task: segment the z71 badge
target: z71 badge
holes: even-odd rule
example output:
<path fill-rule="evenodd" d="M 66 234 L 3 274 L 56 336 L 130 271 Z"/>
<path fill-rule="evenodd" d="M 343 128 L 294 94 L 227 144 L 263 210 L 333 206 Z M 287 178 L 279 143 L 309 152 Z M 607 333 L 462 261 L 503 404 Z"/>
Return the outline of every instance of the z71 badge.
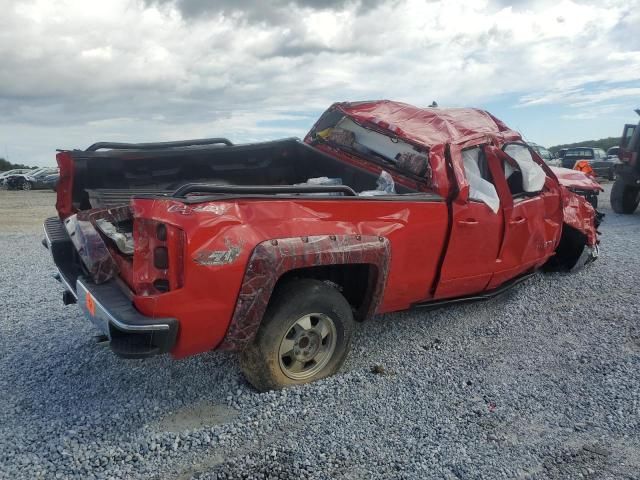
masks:
<path fill-rule="evenodd" d="M 194 258 L 194 261 L 199 264 L 207 266 L 215 266 L 233 263 L 237 259 L 241 252 L 241 245 L 234 245 L 229 242 L 224 242 L 228 244 L 226 250 L 212 251 L 204 251 L 198 252 Z"/>

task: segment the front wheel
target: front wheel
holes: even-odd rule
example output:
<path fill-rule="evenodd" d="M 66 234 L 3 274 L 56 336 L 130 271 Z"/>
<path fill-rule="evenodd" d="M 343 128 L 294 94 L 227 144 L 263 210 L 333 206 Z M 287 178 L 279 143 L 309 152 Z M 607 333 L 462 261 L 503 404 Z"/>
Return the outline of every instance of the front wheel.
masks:
<path fill-rule="evenodd" d="M 22 190 L 27 191 L 28 191 L 32 190 L 32 186 L 31 182 L 25 180 L 22 184 L 21 186 Z"/>
<path fill-rule="evenodd" d="M 640 202 L 640 188 L 631 186 L 625 184 L 624 179 L 619 176 L 613 185 L 610 196 L 610 201 L 612 209 L 617 213 L 622 214 L 633 214 Z"/>
<path fill-rule="evenodd" d="M 264 391 L 283 388 L 288 386 L 307 383 L 332 375 L 337 372 L 343 363 L 349 351 L 354 321 L 351 307 L 342 294 L 333 287 L 319 280 L 303 279 L 289 282 L 276 289 L 254 341 L 240 354 L 240 364 L 246 378 L 257 390 Z"/>

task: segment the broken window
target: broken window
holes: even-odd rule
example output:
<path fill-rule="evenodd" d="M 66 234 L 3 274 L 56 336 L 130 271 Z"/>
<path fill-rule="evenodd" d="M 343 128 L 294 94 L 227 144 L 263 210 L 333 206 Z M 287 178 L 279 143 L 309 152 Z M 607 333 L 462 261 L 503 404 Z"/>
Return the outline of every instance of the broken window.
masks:
<path fill-rule="evenodd" d="M 482 202 L 489 206 L 494 213 L 498 212 L 500 204 L 499 198 L 496 189 L 492 182 L 485 156 L 481 148 L 475 146 L 474 148 L 463 150 L 462 155 L 466 178 L 470 186 L 469 199 Z"/>
<path fill-rule="evenodd" d="M 505 146 L 504 151 L 510 158 L 514 160 L 515 165 L 505 163 L 505 176 L 509 185 L 512 194 L 516 195 L 523 192 L 532 193 L 541 191 L 544 185 L 546 179 L 546 175 L 542 167 L 535 162 L 528 147 L 524 145 L 512 143 Z"/>
<path fill-rule="evenodd" d="M 372 157 L 381 160 L 385 163 L 392 164 L 402 171 L 409 173 L 428 181 L 430 180 L 430 166 L 427 152 L 393 136 L 387 135 L 361 126 L 348 117 L 343 116 L 332 126 L 330 121 L 319 123 L 316 127 L 316 136 L 347 150 L 356 152 L 366 157 Z M 326 120 L 335 121 L 333 115 Z"/>

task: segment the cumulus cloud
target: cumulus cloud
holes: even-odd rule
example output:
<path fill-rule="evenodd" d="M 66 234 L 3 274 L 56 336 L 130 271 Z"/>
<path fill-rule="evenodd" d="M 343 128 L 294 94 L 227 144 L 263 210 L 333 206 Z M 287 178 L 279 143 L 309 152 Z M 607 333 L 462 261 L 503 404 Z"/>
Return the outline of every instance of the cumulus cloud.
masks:
<path fill-rule="evenodd" d="M 640 21 L 638 0 L 577 3 L 569 0 L 520 2 L 444 0 L 440 1 L 408 0 L 279 0 L 264 2 L 257 0 L 111 0 L 107 2 L 24 0 L 0 0 L 0 112 L 0 145 L 10 149 L 12 160 L 33 163 L 49 163 L 55 147 L 81 147 L 99 139 L 146 141 L 221 135 L 244 141 L 303 134 L 321 110 L 336 100 L 391 98 L 425 106 L 435 98 L 440 105 L 477 105 L 508 96 L 521 108 L 543 105 L 565 105 L 579 119 L 581 109 L 636 99 L 640 76 L 640 46 L 636 30 Z"/>

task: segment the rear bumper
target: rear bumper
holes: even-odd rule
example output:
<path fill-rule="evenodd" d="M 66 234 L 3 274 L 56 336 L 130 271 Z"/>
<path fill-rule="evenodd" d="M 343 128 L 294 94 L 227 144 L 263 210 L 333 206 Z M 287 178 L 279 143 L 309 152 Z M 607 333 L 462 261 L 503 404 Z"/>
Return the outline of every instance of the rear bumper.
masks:
<path fill-rule="evenodd" d="M 87 317 L 110 341 L 110 346 L 114 353 L 124 358 L 142 358 L 169 352 L 174 346 L 178 330 L 178 321 L 174 318 L 154 318 L 143 315 L 137 311 L 123 289 L 114 280 L 98 285 L 81 276 L 76 283 L 76 292 L 79 305 Z"/>
<path fill-rule="evenodd" d="M 51 253 L 58 272 L 57 277 L 65 287 L 65 303 L 73 303 L 66 301 L 71 296 L 79 305 L 89 320 L 105 335 L 109 338 L 111 349 L 119 356 L 127 358 L 141 358 L 166 353 L 172 349 L 176 341 L 179 323 L 176 318 L 154 318 L 143 315 L 136 310 L 127 291 L 114 280 L 101 284 L 97 284 L 83 276 L 73 245 L 61 221 L 54 217 L 46 220 L 44 225 L 45 237 L 44 244 Z"/>

